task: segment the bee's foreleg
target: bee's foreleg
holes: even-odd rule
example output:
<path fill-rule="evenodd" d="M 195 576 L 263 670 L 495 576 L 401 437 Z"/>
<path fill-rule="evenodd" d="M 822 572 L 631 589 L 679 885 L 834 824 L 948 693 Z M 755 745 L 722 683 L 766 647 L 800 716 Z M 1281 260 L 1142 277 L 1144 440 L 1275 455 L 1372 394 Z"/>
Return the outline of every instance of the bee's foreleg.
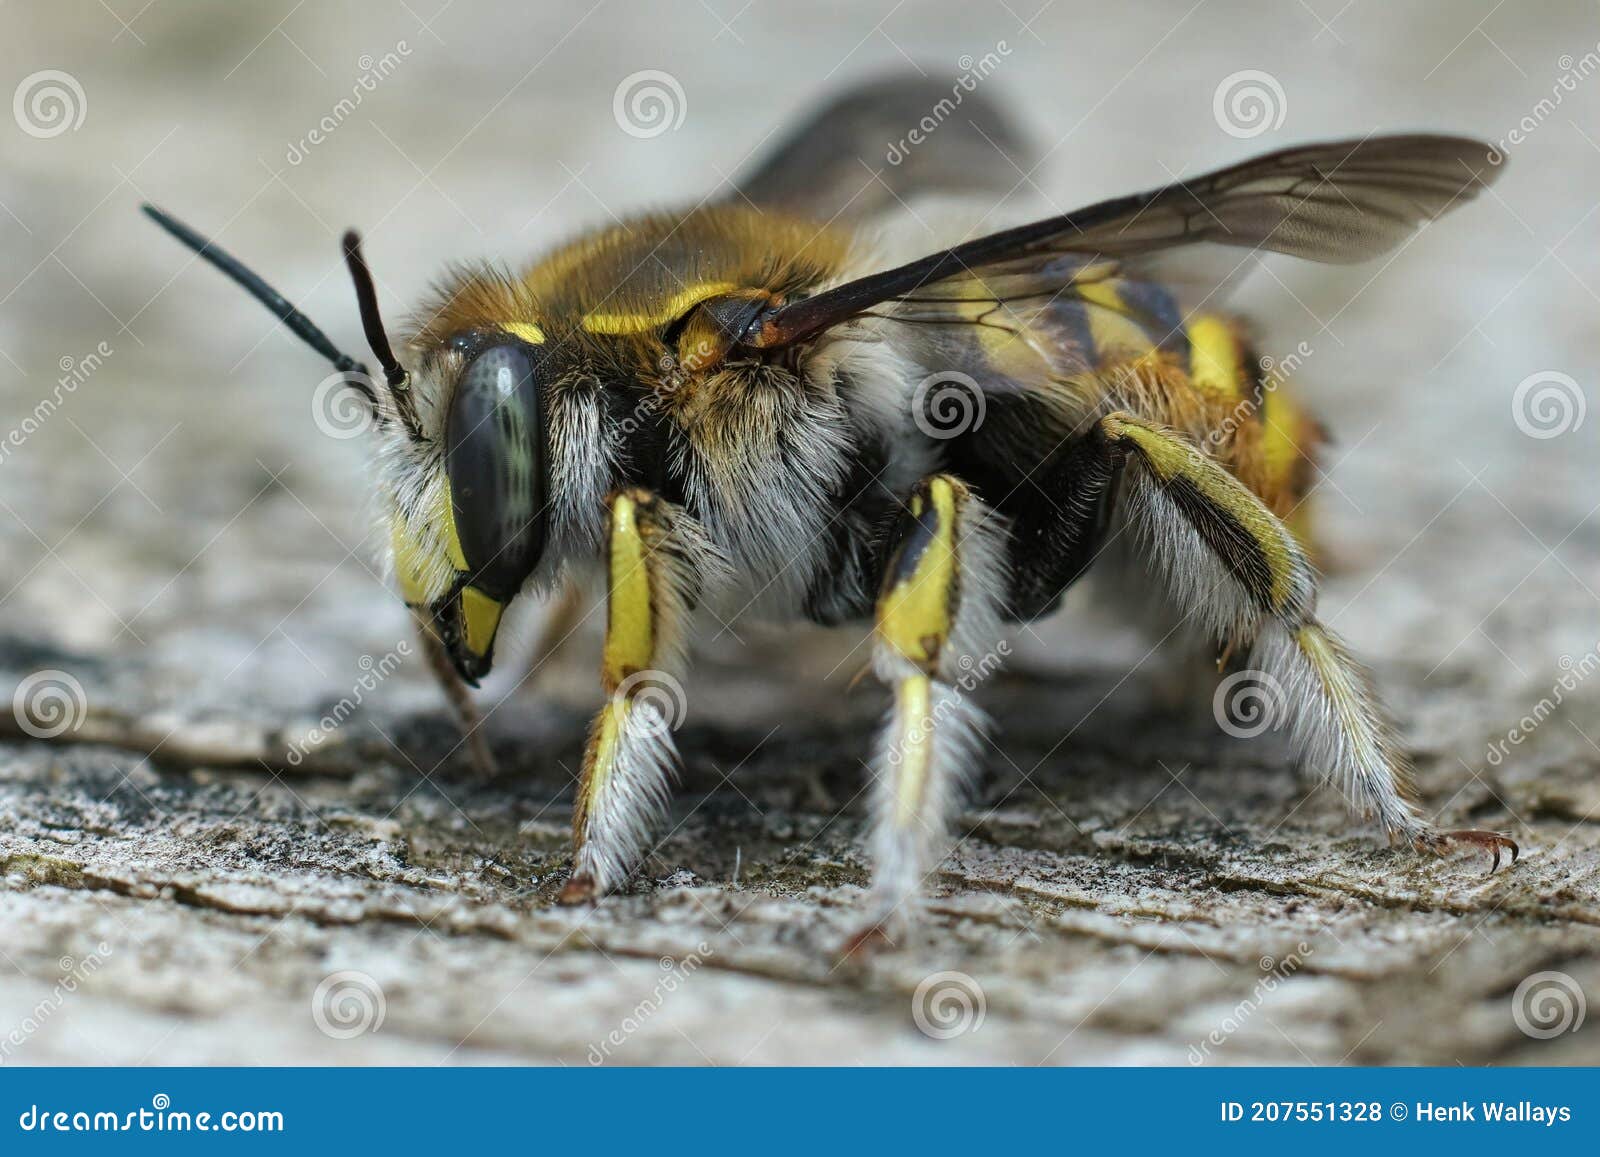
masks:
<path fill-rule="evenodd" d="M 876 608 L 873 666 L 876 676 L 893 689 L 893 704 L 873 763 L 874 871 L 871 932 L 901 923 L 945 851 L 949 818 L 978 766 L 986 721 L 969 694 L 1005 655 L 999 616 L 1005 588 L 1005 534 L 998 519 L 955 477 L 937 474 L 922 481 L 914 490 L 893 537 Z"/>
<path fill-rule="evenodd" d="M 703 592 L 706 579 L 719 573 L 721 561 L 692 520 L 682 511 L 646 491 L 629 488 L 610 498 L 605 562 L 608 604 L 601 681 L 607 700 L 598 713 L 588 735 L 574 807 L 574 870 L 560 897 L 563 903 L 584 903 L 619 887 L 643 859 L 650 838 L 665 822 L 678 763 L 673 731 L 682 721 L 686 703 L 680 680 L 687 617 Z"/>
<path fill-rule="evenodd" d="M 1492 849 L 1496 866 L 1502 849 L 1516 859 L 1516 844 L 1493 832 L 1441 832 L 1419 814 L 1412 787 L 1409 764 L 1379 706 L 1366 675 L 1335 635 L 1315 618 L 1316 579 L 1296 537 L 1247 487 L 1188 440 L 1168 429 L 1127 413 L 1106 415 L 1092 435 L 1111 458 L 1125 463 L 1127 515 L 1145 557 L 1182 613 L 1220 643 L 1250 643 L 1249 665 L 1267 685 L 1258 694 L 1279 725 L 1286 729 L 1301 761 L 1339 787 L 1357 816 L 1376 818 L 1388 835 L 1435 853 L 1462 843 Z"/>

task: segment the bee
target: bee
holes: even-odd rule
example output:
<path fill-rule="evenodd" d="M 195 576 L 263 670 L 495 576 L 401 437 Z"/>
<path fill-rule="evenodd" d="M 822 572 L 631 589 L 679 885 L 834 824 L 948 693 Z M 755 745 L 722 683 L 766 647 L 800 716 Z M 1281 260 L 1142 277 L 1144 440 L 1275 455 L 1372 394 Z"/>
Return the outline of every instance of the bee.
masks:
<path fill-rule="evenodd" d="M 892 79 L 861 87 L 824 106 L 723 196 L 592 231 L 523 267 L 471 266 L 454 270 L 391 346 L 357 234 L 343 239 L 363 327 L 382 376 L 373 377 L 252 271 L 154 206 L 146 213 L 267 306 L 359 390 L 375 421 L 378 488 L 395 578 L 440 682 L 486 760 L 469 689 L 491 670 L 501 617 L 517 597 L 588 586 L 606 598 L 600 708 L 589 731 L 574 806 L 573 865 L 560 899 L 588 903 L 626 884 L 666 820 L 678 760 L 672 723 L 650 688 L 683 672 L 693 626 L 705 616 L 871 626 L 871 667 L 891 702 L 873 760 L 872 883 L 866 929 L 883 932 L 905 917 L 948 848 L 948 827 L 977 767 L 989 724 L 968 693 L 1009 625 L 1048 616 L 1089 568 L 1130 602 L 1139 625 L 1239 656 L 1284 693 L 1279 714 L 1300 762 L 1340 790 L 1354 813 L 1422 853 L 1473 845 L 1516 861 L 1517 845 L 1500 832 L 1440 830 L 1418 811 L 1407 760 L 1362 668 L 1319 618 L 1306 507 L 1322 427 L 1260 368 L 1244 323 L 1220 310 L 1225 296 L 1264 250 L 1337 264 L 1385 254 L 1497 176 L 1486 143 L 1445 135 L 1376 136 L 1289 148 L 1162 187 L 920 253 L 886 251 L 881 222 L 911 199 L 1001 190 L 990 143 L 1018 140 L 993 105 L 977 97 L 897 166 L 862 165 L 943 93 L 935 83 Z"/>

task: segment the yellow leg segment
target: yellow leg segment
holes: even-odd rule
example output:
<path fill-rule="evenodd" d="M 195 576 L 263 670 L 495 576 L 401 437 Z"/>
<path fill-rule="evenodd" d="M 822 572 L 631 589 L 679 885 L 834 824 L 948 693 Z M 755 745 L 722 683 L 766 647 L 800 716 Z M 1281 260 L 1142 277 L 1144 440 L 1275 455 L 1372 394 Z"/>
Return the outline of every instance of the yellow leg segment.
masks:
<path fill-rule="evenodd" d="M 1123 450 L 1134 455 L 1165 498 L 1200 535 L 1211 552 L 1262 611 L 1295 623 L 1311 611 L 1314 593 L 1314 576 L 1296 537 L 1249 488 L 1191 441 L 1160 425 L 1124 412 L 1108 414 L 1100 423 L 1101 434 Z"/>
<path fill-rule="evenodd" d="M 642 490 L 627 490 L 611 497 L 606 557 L 607 624 L 600 680 L 607 699 L 590 728 L 574 805 L 574 873 L 560 896 L 563 903 L 588 902 L 622 885 L 643 858 L 649 837 L 665 821 L 678 762 L 672 734 L 684 712 L 683 690 L 677 678 L 679 640 L 688 594 L 694 587 L 692 571 L 671 542 L 672 511 L 667 504 Z"/>
<path fill-rule="evenodd" d="M 1100 432 L 1125 454 L 1131 472 L 1122 502 L 1150 569 L 1164 578 L 1167 593 L 1183 616 L 1231 652 L 1236 644 L 1250 643 L 1247 667 L 1261 678 L 1275 726 L 1285 730 L 1301 761 L 1339 789 L 1357 815 L 1375 818 L 1392 838 L 1403 839 L 1423 850 L 1438 851 L 1465 844 L 1515 856 L 1515 843 L 1496 832 L 1441 832 L 1421 816 L 1411 792 L 1409 764 L 1372 691 L 1367 675 L 1315 616 L 1314 575 L 1293 532 L 1221 464 L 1175 432 L 1127 413 L 1112 413 L 1101 420 Z"/>
<path fill-rule="evenodd" d="M 898 528 L 877 603 L 874 645 L 874 673 L 893 690 L 893 706 L 881 736 L 874 768 L 874 877 L 870 922 L 846 950 L 902 924 L 945 851 L 949 819 L 977 765 L 985 720 L 968 695 L 997 659 L 976 660 L 974 655 L 1001 656 L 1008 649 L 998 635 L 1003 579 L 1003 543 L 994 520 L 958 479 L 938 474 L 923 481 L 912 494 Z"/>

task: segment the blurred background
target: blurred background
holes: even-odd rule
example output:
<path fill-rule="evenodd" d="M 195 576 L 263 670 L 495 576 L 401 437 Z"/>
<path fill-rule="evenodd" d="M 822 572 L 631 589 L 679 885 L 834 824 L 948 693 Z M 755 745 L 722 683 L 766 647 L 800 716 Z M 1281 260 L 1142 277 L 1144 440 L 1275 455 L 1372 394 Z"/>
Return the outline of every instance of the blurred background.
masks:
<path fill-rule="evenodd" d="M 90 706 L 160 737 L 149 716 L 273 725 L 315 714 L 407 635 L 404 608 L 383 588 L 361 440 L 312 402 L 327 367 L 242 294 L 138 215 L 146 199 L 171 210 L 259 269 L 346 348 L 365 355 L 337 236 L 359 225 L 392 320 L 453 260 L 525 260 L 583 228 L 702 199 L 725 184 L 801 110 L 853 82 L 899 70 L 955 79 L 978 68 L 985 93 L 1012 104 L 1045 160 L 1035 168 L 995 151 L 1017 186 L 995 217 L 1071 209 L 1303 140 L 1425 128 L 1496 141 L 1507 168 L 1493 189 L 1381 263 L 1334 269 L 1271 259 L 1236 300 L 1334 436 L 1317 496 L 1335 562 L 1323 613 L 1370 660 L 1423 758 L 1433 808 L 1477 806 L 1453 792 L 1494 780 L 1470 826 L 1512 823 L 1497 807 L 1553 807 L 1548 847 L 1596 814 L 1597 694 L 1584 686 L 1512 761 L 1487 754 L 1600 640 L 1596 387 L 1600 339 L 1600 7 L 1586 2 L 1308 0 L 1274 5 L 1205 0 L 1129 5 L 1043 0 L 485 4 L 462 0 L 67 1 L 0 6 L 0 90 L 14 94 L 0 137 L 0 649 L 14 682 L 41 668 L 66 670 L 87 687 Z M 1118 687 L 1100 742 L 1109 749 L 1148 696 L 1145 675 L 1120 685 L 1138 646 L 1112 625 L 1068 617 L 1019 640 L 1018 668 L 1087 680 L 1067 702 L 1032 699 L 1026 715 L 1059 732 Z M 838 702 L 854 667 L 806 657 L 780 698 L 781 674 L 750 665 L 717 696 L 691 683 L 724 774 L 748 749 L 741 732 Z M 0 938 L 29 982 L 45 986 L 62 935 L 16 860 Z M 86 823 L 47 816 L 50 771 L 37 743 L 7 744 L 13 838 Z M 593 637 L 548 691 L 574 705 L 540 739 L 567 759 L 593 699 Z M 439 716 L 435 690 L 413 661 L 366 706 L 402 732 L 411 713 Z M 1375 1018 L 1365 1010 L 1349 1024 L 1290 1032 L 1301 1058 L 1338 1062 Z M 1182 1056 L 1181 1032 L 1147 1054 L 1141 1028 L 1094 1034 L 1100 1060 Z M 223 988 L 247 1003 L 304 1007 L 294 984 L 268 972 Z M 581 1057 L 584 1033 L 554 1043 L 534 1029 L 493 1042 L 509 1056 Z M 687 1050 L 668 1033 L 636 1059 L 742 1059 L 712 1031 Z M 1036 1061 L 1049 1055 L 994 1026 L 961 1057 Z M 165 815 L 184 808 L 163 768 L 139 762 L 103 774 L 135 777 Z M 178 981 L 145 991 L 129 973 L 104 996 L 113 1011 L 180 1000 Z M 157 1058 L 239 1059 L 192 1025 Z M 40 1055 L 94 1060 L 111 1011 Z M 418 1040 L 466 1040 L 470 1026 L 418 1012 Z M 806 1059 L 804 1035 L 781 1030 L 755 1059 Z M 1488 963 L 1460 981 L 1473 1001 L 1509 982 Z M 1026 768 L 1056 749 L 1024 732 L 1007 751 Z M 1336 844 L 1352 826 L 1324 799 L 1316 835 Z M 926 1039 L 895 1037 L 874 1059 L 922 1059 Z M 529 837 L 558 863 L 561 824 L 547 817 Z M 1242 1059 L 1298 1059 L 1267 1031 Z M 1407 1056 L 1391 1027 L 1355 1058 Z M 269 892 L 272 856 L 250 853 L 237 865 Z M 856 698 L 848 740 L 861 741 L 878 702 Z M 1233 824 L 1228 780 L 1198 794 Z M 594 1017 L 628 1004 L 625 984 L 595 997 Z M 774 884 L 780 898 L 835 884 L 822 878 Z M 493 895 L 515 922 L 543 901 Z M 497 723 L 501 737 L 531 726 L 529 707 Z M 127 1012 L 141 1052 L 161 1033 Z M 1106 998 L 1114 986 L 1085 981 L 1071 999 Z M 320 815 L 349 801 L 302 790 Z M 219 733 L 248 766 L 254 740 Z M 425 1046 L 368 1057 L 439 1059 Z M 502 669 L 489 694 L 504 695 L 519 673 Z M 1473 894 L 1487 913 L 1506 897 Z M 1158 773 L 1141 802 L 1169 786 Z"/>

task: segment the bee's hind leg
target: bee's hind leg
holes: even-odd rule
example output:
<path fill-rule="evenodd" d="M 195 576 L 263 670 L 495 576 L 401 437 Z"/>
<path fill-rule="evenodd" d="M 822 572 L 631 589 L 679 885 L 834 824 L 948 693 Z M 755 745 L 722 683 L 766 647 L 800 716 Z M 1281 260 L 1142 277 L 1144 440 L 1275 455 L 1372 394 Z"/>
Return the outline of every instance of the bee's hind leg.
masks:
<path fill-rule="evenodd" d="M 576 793 L 573 824 L 574 860 L 572 875 L 558 898 L 568 904 L 588 902 L 621 886 L 642 861 L 650 839 L 665 823 L 678 761 L 673 731 L 682 721 L 686 703 L 679 679 L 684 663 L 684 641 L 689 615 L 710 582 L 719 578 L 726 565 L 688 514 L 646 491 L 629 488 L 610 497 L 605 558 L 608 603 L 601 680 L 607 699 L 590 727 Z"/>
<path fill-rule="evenodd" d="M 873 874 L 868 923 L 846 946 L 846 953 L 902 928 L 927 879 L 947 849 L 947 824 L 979 764 L 987 719 L 971 701 L 970 692 L 998 663 L 1006 651 L 1000 625 L 1005 582 L 1005 535 L 998 518 L 951 475 L 935 475 L 923 480 L 913 492 L 893 536 L 876 607 L 873 670 L 893 691 L 893 702 L 873 763 Z"/>
<path fill-rule="evenodd" d="M 1222 466 L 1176 432 L 1128 413 L 1111 413 L 1088 436 L 1122 472 L 1125 514 L 1141 554 L 1181 614 L 1217 641 L 1250 647 L 1243 665 L 1262 674 L 1269 703 L 1303 762 L 1340 789 L 1356 815 L 1376 818 L 1390 838 L 1436 854 L 1462 845 L 1487 849 L 1496 868 L 1504 851 L 1514 863 L 1518 845 L 1504 834 L 1480 831 L 1441 831 L 1422 817 L 1415 802 L 1409 764 L 1378 704 L 1365 672 L 1314 614 L 1316 592 L 1313 572 L 1296 537 L 1258 498 Z"/>

